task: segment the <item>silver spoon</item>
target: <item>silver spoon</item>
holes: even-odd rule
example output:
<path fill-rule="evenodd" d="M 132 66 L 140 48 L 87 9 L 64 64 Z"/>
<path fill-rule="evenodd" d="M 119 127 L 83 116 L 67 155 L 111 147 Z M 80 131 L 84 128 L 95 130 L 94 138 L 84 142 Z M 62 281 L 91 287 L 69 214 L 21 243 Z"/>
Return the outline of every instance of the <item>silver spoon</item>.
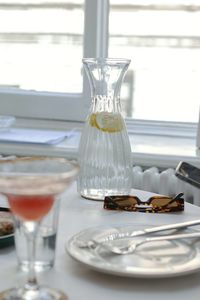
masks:
<path fill-rule="evenodd" d="M 176 230 L 181 229 L 185 229 L 192 226 L 199 225 L 200 225 L 200 219 L 195 219 L 197 220 L 188 221 L 177 223 L 175 223 L 147 228 L 140 230 L 135 230 L 131 232 L 126 233 L 122 232 L 113 233 L 109 235 L 106 237 L 104 242 L 98 242 L 92 239 L 87 241 L 77 240 L 77 244 L 79 248 L 95 248 L 101 244 L 118 239 L 124 238 L 129 237 L 127 238 L 132 238 L 145 235 L 164 231 L 168 231 L 174 229 Z"/>
<path fill-rule="evenodd" d="M 97 249 L 95 248 L 100 247 L 111 253 L 121 255 L 134 253 L 138 247 L 146 243 L 160 241 L 176 240 L 181 239 L 199 238 L 200 236 L 200 232 L 196 232 L 192 233 L 178 234 L 169 235 L 154 237 L 150 237 L 144 238 L 144 239 L 137 242 L 136 241 L 132 241 L 127 244 L 129 245 L 119 246 L 113 246 L 110 242 L 112 241 L 102 242 L 98 242 L 94 240 L 90 240 L 86 242 L 84 240 L 83 242 L 79 241 L 78 246 L 80 248 Z"/>
<path fill-rule="evenodd" d="M 91 239 L 87 241 L 81 240 L 77 240 L 77 246 L 80 248 L 88 248 L 95 249 L 96 247 L 106 243 L 107 242 L 112 241 L 116 239 L 127 238 L 125 237 L 131 238 L 159 232 L 166 231 L 173 229 L 184 229 L 191 226 L 200 225 L 200 219 L 195 219 L 197 220 L 188 221 L 177 223 L 175 223 L 147 228 L 140 230 L 133 231 L 128 233 L 120 232 L 115 233 L 108 235 L 104 241 L 102 242 L 98 242 L 92 239 Z"/>
<path fill-rule="evenodd" d="M 177 234 L 164 236 L 154 237 L 148 237 L 142 240 L 137 242 L 131 241 L 132 242 L 127 245 L 123 246 L 113 246 L 110 244 L 103 244 L 103 246 L 104 248 L 112 253 L 122 255 L 134 253 L 138 247 L 147 243 L 154 242 L 162 241 L 175 240 L 182 239 L 199 238 L 200 236 L 200 232 L 197 232 L 193 233 Z"/>

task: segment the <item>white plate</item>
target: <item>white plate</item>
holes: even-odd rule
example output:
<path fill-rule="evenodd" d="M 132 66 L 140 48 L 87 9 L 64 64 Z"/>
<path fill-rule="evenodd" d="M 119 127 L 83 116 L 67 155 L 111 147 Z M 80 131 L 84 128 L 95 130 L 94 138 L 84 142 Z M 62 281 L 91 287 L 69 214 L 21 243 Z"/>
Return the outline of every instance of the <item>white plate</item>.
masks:
<path fill-rule="evenodd" d="M 152 227 L 145 225 L 124 225 L 126 226 L 99 227 L 86 229 L 73 236 L 66 244 L 66 249 L 70 256 L 76 260 L 91 268 L 101 272 L 120 276 L 144 278 L 160 278 L 173 277 L 196 272 L 200 270 L 200 242 L 194 239 L 182 240 L 163 241 L 151 243 L 147 243 L 138 248 L 137 252 L 127 255 L 117 255 L 107 252 L 103 247 L 99 246 L 95 249 L 81 248 L 78 246 L 83 242 L 93 239 L 100 242 L 105 242 L 110 235 L 115 239 L 112 241 L 108 241 L 114 244 L 126 243 L 134 239 L 129 237 L 131 231 L 142 229 L 145 227 Z M 118 233 L 126 234 L 127 238 L 119 238 Z M 145 236 L 141 237 L 133 238 L 137 241 L 141 240 Z M 183 232 L 191 232 L 195 229 L 188 229 Z M 169 234 L 169 232 L 165 232 L 165 234 Z"/>

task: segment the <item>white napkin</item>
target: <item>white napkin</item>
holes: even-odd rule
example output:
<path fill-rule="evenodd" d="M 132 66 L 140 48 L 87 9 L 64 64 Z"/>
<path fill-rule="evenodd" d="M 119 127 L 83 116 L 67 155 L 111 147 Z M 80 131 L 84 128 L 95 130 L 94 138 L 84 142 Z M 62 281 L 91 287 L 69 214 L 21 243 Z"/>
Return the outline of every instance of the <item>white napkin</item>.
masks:
<path fill-rule="evenodd" d="M 5 131 L 0 132 L 0 141 L 3 142 L 8 142 L 27 143 L 46 144 L 51 145 L 56 144 L 62 141 L 66 138 L 68 138 L 75 135 L 75 133 L 72 129 L 72 131 L 56 131 L 48 130 L 28 129 L 16 128 L 12 128 L 12 129 Z"/>

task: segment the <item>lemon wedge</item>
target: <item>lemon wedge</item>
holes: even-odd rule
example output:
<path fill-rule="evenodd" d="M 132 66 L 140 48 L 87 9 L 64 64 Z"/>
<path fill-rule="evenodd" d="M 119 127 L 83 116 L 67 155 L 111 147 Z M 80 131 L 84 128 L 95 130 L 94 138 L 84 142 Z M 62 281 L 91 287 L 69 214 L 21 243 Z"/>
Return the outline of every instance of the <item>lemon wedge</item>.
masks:
<path fill-rule="evenodd" d="M 99 128 L 96 122 L 96 113 L 95 115 L 94 113 L 90 115 L 89 118 L 89 122 L 90 126 L 95 127 L 99 129 Z"/>
<path fill-rule="evenodd" d="M 112 133 L 121 131 L 124 127 L 123 122 L 123 120 L 120 114 L 116 113 L 102 112 L 100 112 L 95 114 L 96 113 L 91 114 L 89 120 L 89 124 L 94 127 L 105 132 Z"/>

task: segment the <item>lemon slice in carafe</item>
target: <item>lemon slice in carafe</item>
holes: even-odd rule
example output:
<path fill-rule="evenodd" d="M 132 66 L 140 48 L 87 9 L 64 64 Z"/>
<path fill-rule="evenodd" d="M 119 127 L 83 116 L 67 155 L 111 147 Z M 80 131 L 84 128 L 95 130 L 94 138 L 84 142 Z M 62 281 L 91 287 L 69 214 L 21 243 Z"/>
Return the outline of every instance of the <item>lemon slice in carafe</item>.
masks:
<path fill-rule="evenodd" d="M 100 112 L 98 113 L 94 113 L 90 115 L 90 117 L 89 122 L 91 126 L 96 127 L 96 128 L 105 132 L 112 133 L 121 131 L 123 128 L 124 127 L 123 122 L 122 116 L 118 113 Z"/>
<path fill-rule="evenodd" d="M 96 115 L 97 114 L 93 113 L 89 116 L 89 122 L 90 126 L 95 127 L 99 129 L 97 124 L 96 121 Z"/>

